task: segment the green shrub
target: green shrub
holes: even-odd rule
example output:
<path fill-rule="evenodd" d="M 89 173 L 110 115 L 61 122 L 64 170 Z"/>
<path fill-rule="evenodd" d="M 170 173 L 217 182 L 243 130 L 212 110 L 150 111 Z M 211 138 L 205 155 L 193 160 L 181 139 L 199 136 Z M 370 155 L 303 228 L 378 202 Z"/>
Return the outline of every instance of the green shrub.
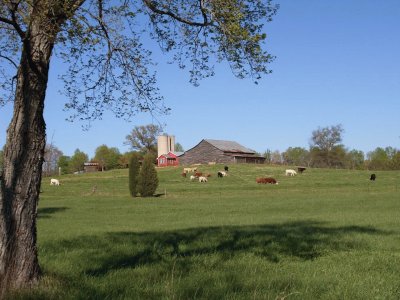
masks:
<path fill-rule="evenodd" d="M 136 197 L 136 196 L 138 192 L 138 177 L 140 169 L 139 159 L 138 155 L 134 154 L 133 153 L 129 163 L 129 187 L 130 193 L 132 197 Z"/>
<path fill-rule="evenodd" d="M 158 179 L 157 172 L 154 165 L 154 156 L 150 154 L 147 154 L 144 158 L 141 169 L 139 175 L 138 185 L 139 187 L 139 191 L 142 197 L 146 197 L 153 196 L 158 186 Z"/>

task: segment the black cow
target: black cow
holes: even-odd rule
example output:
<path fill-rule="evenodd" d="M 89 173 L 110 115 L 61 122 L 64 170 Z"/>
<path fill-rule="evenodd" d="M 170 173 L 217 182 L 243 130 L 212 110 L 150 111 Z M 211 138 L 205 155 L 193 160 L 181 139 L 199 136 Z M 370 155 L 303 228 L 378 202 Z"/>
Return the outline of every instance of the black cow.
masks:
<path fill-rule="evenodd" d="M 371 174 L 370 179 L 371 181 L 375 181 L 376 177 L 376 174 Z"/>
<path fill-rule="evenodd" d="M 297 168 L 299 173 L 303 173 L 306 169 L 306 167 L 299 167 Z"/>
<path fill-rule="evenodd" d="M 228 166 L 224 166 L 224 170 L 227 171 L 228 171 L 229 167 L 228 169 Z"/>
<path fill-rule="evenodd" d="M 219 175 L 217 176 L 222 178 L 223 176 L 223 174 L 221 172 L 216 173 Z"/>

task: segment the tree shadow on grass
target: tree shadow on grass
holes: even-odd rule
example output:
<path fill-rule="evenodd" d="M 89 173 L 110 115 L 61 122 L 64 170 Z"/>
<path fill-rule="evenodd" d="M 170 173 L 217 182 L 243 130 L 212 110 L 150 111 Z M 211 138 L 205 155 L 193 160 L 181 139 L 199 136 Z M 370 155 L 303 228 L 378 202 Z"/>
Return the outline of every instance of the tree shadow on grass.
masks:
<path fill-rule="evenodd" d="M 38 208 L 38 218 L 50 218 L 52 214 L 64 211 L 68 209 L 68 207 L 47 207 L 43 208 Z"/>
<path fill-rule="evenodd" d="M 165 196 L 165 193 L 156 193 L 158 194 L 154 194 L 153 197 L 160 197 Z"/>
<path fill-rule="evenodd" d="M 293 257 L 303 260 L 312 260 L 322 256 L 329 252 L 368 248 L 368 244 L 361 239 L 353 236 L 357 234 L 378 235 L 386 235 L 391 234 L 371 227 L 359 226 L 329 227 L 322 222 L 304 221 L 279 224 L 273 224 L 246 226 L 228 226 L 196 228 L 162 232 L 149 232 L 141 233 L 123 232 L 109 233 L 99 236 L 92 236 L 80 237 L 73 240 L 61 240 L 45 246 L 47 250 L 51 250 L 54 254 L 78 249 L 85 253 L 91 253 L 85 260 L 85 274 L 96 277 L 106 276 L 110 272 L 128 268 L 174 261 L 179 261 L 189 269 L 193 258 L 217 255 L 219 260 L 228 260 L 242 254 L 252 254 L 272 262 L 276 263 L 287 257 Z"/>

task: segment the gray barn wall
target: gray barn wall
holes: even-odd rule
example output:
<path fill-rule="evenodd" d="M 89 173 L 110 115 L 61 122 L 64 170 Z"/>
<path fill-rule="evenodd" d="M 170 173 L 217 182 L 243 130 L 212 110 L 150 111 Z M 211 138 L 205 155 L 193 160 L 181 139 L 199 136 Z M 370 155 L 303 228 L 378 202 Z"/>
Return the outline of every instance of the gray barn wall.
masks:
<path fill-rule="evenodd" d="M 224 156 L 224 152 L 216 148 L 207 142 L 203 140 L 198 145 L 191 149 L 185 152 L 185 154 L 179 157 L 179 161 L 181 165 L 187 165 L 200 163 L 201 164 L 206 164 L 210 162 L 223 163 L 233 163 L 233 157 L 225 155 Z"/>

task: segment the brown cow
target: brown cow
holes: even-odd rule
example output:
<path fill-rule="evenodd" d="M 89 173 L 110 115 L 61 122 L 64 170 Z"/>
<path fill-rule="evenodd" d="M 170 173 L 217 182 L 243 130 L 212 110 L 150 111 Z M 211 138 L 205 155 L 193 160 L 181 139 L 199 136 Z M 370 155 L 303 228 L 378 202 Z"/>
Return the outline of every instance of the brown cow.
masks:
<path fill-rule="evenodd" d="M 278 184 L 278 183 L 275 178 L 270 177 L 266 177 L 264 178 L 257 178 L 256 181 L 257 183 L 270 184 Z"/>
<path fill-rule="evenodd" d="M 204 175 L 203 174 L 202 172 L 201 172 L 196 172 L 194 176 L 198 178 Z"/>

